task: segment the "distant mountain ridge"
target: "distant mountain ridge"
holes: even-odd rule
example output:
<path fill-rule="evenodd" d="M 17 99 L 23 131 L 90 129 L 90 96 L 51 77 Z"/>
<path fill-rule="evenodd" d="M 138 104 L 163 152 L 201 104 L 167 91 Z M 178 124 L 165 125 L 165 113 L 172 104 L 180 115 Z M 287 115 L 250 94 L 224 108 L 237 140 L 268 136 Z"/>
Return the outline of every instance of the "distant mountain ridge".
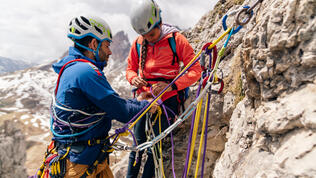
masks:
<path fill-rule="evenodd" d="M 36 64 L 33 63 L 28 63 L 24 61 L 20 60 L 10 59 L 11 58 L 1 57 L 0 55 L 0 75 L 6 73 L 13 72 L 19 70 L 25 69 L 30 67 Z"/>
<path fill-rule="evenodd" d="M 128 34 L 123 31 L 118 31 L 113 37 L 113 41 L 110 48 L 111 48 L 112 54 L 110 57 L 109 63 L 107 69 L 105 69 L 109 71 L 111 70 L 121 68 L 125 68 L 127 63 L 126 61 L 131 45 L 127 35 Z"/>

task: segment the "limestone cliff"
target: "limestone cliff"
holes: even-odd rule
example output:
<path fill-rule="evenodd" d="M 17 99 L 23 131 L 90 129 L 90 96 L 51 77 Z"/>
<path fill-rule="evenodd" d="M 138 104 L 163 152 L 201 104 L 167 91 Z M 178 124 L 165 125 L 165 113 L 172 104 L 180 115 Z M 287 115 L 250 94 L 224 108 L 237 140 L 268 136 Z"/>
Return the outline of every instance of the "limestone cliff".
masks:
<path fill-rule="evenodd" d="M 11 121 L 5 121 L 3 125 L 0 126 L 0 177 L 3 178 L 12 178 L 14 177 L 19 178 L 26 177 L 26 168 L 25 170 L 24 164 L 26 160 L 26 151 L 25 153 L 26 147 L 25 138 L 20 129 L 17 128 L 17 124 Z"/>
<path fill-rule="evenodd" d="M 225 82 L 225 88 L 222 94 L 212 96 L 208 129 L 208 141 L 205 173 L 204 177 L 228 178 L 233 177 L 315 177 L 316 169 L 314 161 L 316 157 L 316 27 L 316 0 L 264 0 L 262 4 L 254 8 L 254 15 L 250 22 L 231 38 L 220 66 Z M 221 25 L 221 19 L 225 13 L 238 9 L 245 5 L 252 5 L 256 1 L 219 1 L 214 10 L 205 15 L 191 31 L 185 33 L 196 50 L 200 50 L 204 44 L 215 40 L 224 32 Z M 181 176 L 185 158 L 189 130 L 191 121 L 187 120 L 175 133 L 176 156 L 175 160 L 177 176 Z M 235 17 L 228 17 L 227 24 L 234 24 Z M 217 46 L 221 48 L 224 43 L 223 39 Z M 166 177 L 173 177 L 169 169 Z M 168 156 L 167 167 L 170 168 L 170 158 Z M 196 161 L 192 163 L 191 168 L 195 169 Z M 194 176 L 191 169 L 189 177 Z M 198 157 L 195 153 L 193 160 Z"/>

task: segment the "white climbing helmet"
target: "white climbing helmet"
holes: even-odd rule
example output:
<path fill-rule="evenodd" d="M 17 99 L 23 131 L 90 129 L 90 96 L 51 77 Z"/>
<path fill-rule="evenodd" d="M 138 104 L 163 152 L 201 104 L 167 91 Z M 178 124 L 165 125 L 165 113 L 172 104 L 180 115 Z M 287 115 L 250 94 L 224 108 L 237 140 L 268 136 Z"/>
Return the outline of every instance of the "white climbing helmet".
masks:
<path fill-rule="evenodd" d="M 91 36 L 95 38 L 100 41 L 102 41 L 106 40 L 110 42 L 112 41 L 112 37 L 111 30 L 108 24 L 102 19 L 98 17 L 85 16 L 79 16 L 72 19 L 69 24 L 68 34 L 67 36 L 71 39 L 81 39 L 87 36 Z"/>
<path fill-rule="evenodd" d="M 161 19 L 160 13 L 161 11 L 159 7 L 154 1 L 155 0 L 141 0 L 132 7 L 132 9 L 130 17 L 131 23 L 133 28 L 138 34 L 143 35 L 147 33 L 151 30 L 158 24 L 160 23 Z"/>

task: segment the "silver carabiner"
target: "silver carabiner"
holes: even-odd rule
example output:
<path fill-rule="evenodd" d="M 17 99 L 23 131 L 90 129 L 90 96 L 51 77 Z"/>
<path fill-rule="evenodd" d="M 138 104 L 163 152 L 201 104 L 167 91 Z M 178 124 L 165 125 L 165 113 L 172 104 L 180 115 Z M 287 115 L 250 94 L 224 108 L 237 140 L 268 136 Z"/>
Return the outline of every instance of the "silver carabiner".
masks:
<path fill-rule="evenodd" d="M 245 25 L 249 22 L 253 15 L 253 10 L 258 4 L 263 2 L 263 0 L 257 0 L 255 4 L 250 7 L 248 6 L 244 6 L 244 8 L 238 13 L 236 17 L 236 22 L 235 20 L 236 24 L 237 24 L 241 26 Z M 240 17 L 242 13 L 243 15 L 243 12 L 246 16 L 247 14 L 247 18 L 242 20 L 243 21 L 240 21 Z"/>

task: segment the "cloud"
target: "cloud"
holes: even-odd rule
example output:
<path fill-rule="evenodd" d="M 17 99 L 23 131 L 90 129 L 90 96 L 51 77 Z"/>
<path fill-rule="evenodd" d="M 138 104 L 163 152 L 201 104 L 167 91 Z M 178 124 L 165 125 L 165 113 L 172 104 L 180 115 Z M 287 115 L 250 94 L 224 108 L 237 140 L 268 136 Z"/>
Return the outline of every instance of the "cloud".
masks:
<path fill-rule="evenodd" d="M 80 15 L 94 15 L 102 17 L 109 23 L 114 34 L 121 30 L 127 32 L 131 41 L 138 35 L 131 29 L 129 18 L 130 8 L 136 0 L 96 0 L 92 1 L 80 0 L 9 0 L 1 3 L 0 24 L 0 37 L 1 41 L 0 46 L 0 56 L 29 61 L 35 61 L 39 63 L 46 60 L 58 59 L 67 49 L 72 43 L 66 37 L 68 23 L 74 17 Z M 206 1 L 178 0 L 156 0 L 162 10 L 162 17 L 164 22 L 178 26 L 181 28 L 186 28 L 193 27 L 198 21 L 207 11 L 211 10 L 217 1 L 211 0 Z"/>

